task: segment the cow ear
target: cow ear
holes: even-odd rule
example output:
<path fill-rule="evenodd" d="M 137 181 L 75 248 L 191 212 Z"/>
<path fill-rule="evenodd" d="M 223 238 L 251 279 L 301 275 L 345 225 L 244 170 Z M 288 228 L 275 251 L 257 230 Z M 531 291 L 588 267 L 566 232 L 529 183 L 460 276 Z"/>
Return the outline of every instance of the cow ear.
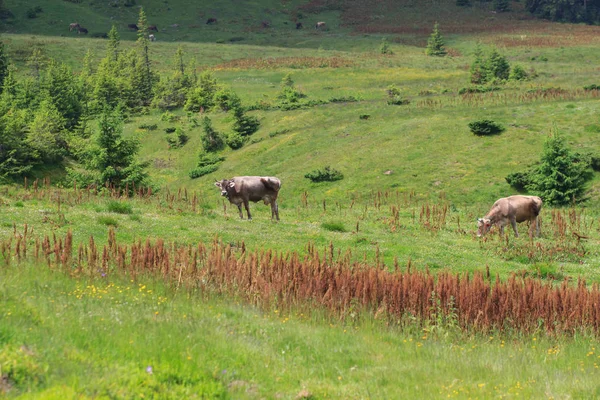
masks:
<path fill-rule="evenodd" d="M 221 188 L 221 182 L 217 181 L 214 183 L 215 186 Z"/>

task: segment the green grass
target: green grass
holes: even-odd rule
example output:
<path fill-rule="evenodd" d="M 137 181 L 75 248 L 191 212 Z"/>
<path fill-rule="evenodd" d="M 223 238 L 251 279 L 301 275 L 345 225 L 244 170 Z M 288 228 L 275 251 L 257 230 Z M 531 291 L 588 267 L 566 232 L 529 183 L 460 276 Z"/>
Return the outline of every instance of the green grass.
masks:
<path fill-rule="evenodd" d="M 24 386 L 13 385 L 9 399 L 27 391 L 27 398 L 52 399 L 116 397 L 139 398 L 141 394 L 163 398 L 294 398 L 303 391 L 317 398 L 397 398 L 535 397 L 542 393 L 550 397 L 590 398 L 598 395 L 597 342 L 593 337 L 547 338 L 542 335 L 513 336 L 460 334 L 450 328 L 435 331 L 397 330 L 368 317 L 339 323 L 314 310 L 310 317 L 299 310 L 286 315 L 276 308 L 262 311 L 216 297 L 164 287 L 160 282 L 144 279 L 134 282 L 117 278 L 91 280 L 71 278 L 44 266 L 21 265 L 0 269 L 0 361 L 8 354 L 18 367 Z"/>

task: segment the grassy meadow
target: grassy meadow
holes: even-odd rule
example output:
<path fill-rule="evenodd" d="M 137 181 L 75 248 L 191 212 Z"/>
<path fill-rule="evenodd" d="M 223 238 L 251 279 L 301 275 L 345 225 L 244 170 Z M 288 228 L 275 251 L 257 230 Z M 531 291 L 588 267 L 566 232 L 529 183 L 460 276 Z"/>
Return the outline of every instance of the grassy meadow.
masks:
<path fill-rule="evenodd" d="M 128 30 L 142 5 L 159 31 L 150 53 L 154 69 L 164 76 L 171 74 L 178 45 L 184 49 L 186 62 L 194 59 L 198 74 L 209 69 L 220 83 L 236 91 L 245 106 L 276 105 L 282 79 L 289 73 L 299 91 L 323 105 L 289 111 L 259 106 L 247 113 L 260 119 L 260 128 L 240 150 L 223 150 L 224 161 L 216 172 L 193 180 L 187 174 L 197 165 L 202 129 L 196 122 L 208 114 L 217 132 L 229 133 L 233 120 L 231 115 L 215 111 L 190 116 L 180 109 L 167 114 L 154 109 L 127 118 L 123 135 L 140 139 L 141 153 L 157 190 L 153 195 L 125 198 L 84 188 L 64 187 L 62 170 L 39 171 L 39 179 L 0 186 L 0 397 L 37 399 L 178 398 L 318 399 L 327 398 L 595 398 L 600 396 L 596 326 L 553 335 L 543 326 L 522 332 L 508 326 L 487 332 L 460 325 L 447 303 L 440 321 L 394 324 L 354 298 L 337 314 L 308 302 L 249 301 L 241 292 L 211 288 L 204 280 L 177 280 L 177 260 L 168 275 L 119 270 L 114 241 L 122 245 L 164 242 L 167 248 L 208 246 L 217 240 L 245 261 L 243 249 L 288 259 L 310 257 L 315 248 L 322 257 L 350 257 L 349 268 L 412 271 L 472 277 L 479 272 L 499 281 L 537 279 L 549 287 L 581 285 L 596 292 L 600 281 L 600 177 L 595 172 L 583 202 L 571 207 L 542 209 L 542 237 L 530 238 L 525 225 L 519 225 L 520 238 L 493 233 L 482 239 L 476 237 L 476 218 L 484 215 L 497 198 L 517 193 L 504 178 L 539 161 L 545 139 L 558 130 L 573 150 L 600 155 L 600 92 L 583 90 L 586 85 L 599 84 L 600 27 L 534 21 L 513 1 L 511 13 L 491 13 L 490 2 L 459 9 L 453 1 L 439 1 L 422 11 L 416 2 L 332 2 L 272 1 L 246 2 L 241 14 L 238 2 L 140 1 L 128 8 L 122 2 L 4 1 L 15 17 L 1 22 L 1 38 L 19 76 L 31 74 L 27 59 L 34 47 L 70 66 L 76 74 L 88 49 L 98 61 L 104 56 L 106 41 L 90 34 L 107 32 L 113 22 L 120 30 L 123 51 L 135 47 L 136 33 Z M 280 222 L 271 222 L 269 207 L 251 202 L 253 221 L 239 220 L 237 209 L 221 197 L 213 182 L 238 175 L 272 175 L 281 178 Z M 478 42 L 486 52 L 495 47 L 511 62 L 536 75 L 532 80 L 502 84 L 498 92 L 458 94 L 469 85 L 469 69 Z M 73 257 L 92 241 L 112 257 L 98 268 L 59 263 L 59 250 L 38 251 L 46 236 L 53 245 L 72 234 Z M 447 43 L 448 57 L 426 57 L 423 49 L 436 20 Z M 489 118 L 507 127 L 501 135 L 478 137 L 469 132 L 468 122 Z M 340 170 L 345 178 L 335 182 L 311 183 L 304 174 L 327 166 Z M 166 128 L 182 128 L 190 140 L 180 149 L 168 148 Z M 410 103 L 388 106 L 386 90 L 393 84 Z M 89 29 L 88 37 L 68 31 L 68 24 L 77 21 Z M 27 18 L 25 11 L 36 4 L 44 10 L 35 18 Z M 387 38 L 392 54 L 380 54 L 381 39 Z M 327 21 L 328 30 L 314 30 L 316 21 Z M 204 23 L 209 16 L 219 18 L 215 26 Z M 294 29 L 299 20 L 305 29 Z"/>

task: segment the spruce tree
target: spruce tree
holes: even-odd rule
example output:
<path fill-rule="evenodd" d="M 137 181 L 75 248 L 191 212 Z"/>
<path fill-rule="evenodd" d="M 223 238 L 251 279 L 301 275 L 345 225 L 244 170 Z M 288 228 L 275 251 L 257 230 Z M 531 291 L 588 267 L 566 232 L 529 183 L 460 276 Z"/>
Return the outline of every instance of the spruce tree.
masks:
<path fill-rule="evenodd" d="M 149 45 L 150 47 L 148 24 L 145 12 L 143 8 L 140 8 L 139 19 L 137 24 L 138 28 L 138 38 L 136 43 L 137 45 L 140 58 L 140 62 L 138 67 L 134 73 L 138 76 L 136 88 L 134 88 L 137 92 L 143 105 L 149 105 L 152 99 L 153 82 L 155 79 L 151 67 L 149 52 Z"/>
<path fill-rule="evenodd" d="M 40 104 L 29 127 L 27 138 L 30 147 L 36 151 L 45 163 L 54 163 L 61 160 L 66 153 L 65 126 L 65 120 L 53 102 L 51 98 L 46 98 Z"/>
<path fill-rule="evenodd" d="M 444 43 L 443 39 L 439 30 L 439 25 L 436 21 L 433 31 L 429 37 L 426 49 L 426 55 L 433 56 L 441 56 L 439 57 L 446 56 L 447 52 L 444 47 Z"/>
<path fill-rule="evenodd" d="M 529 177 L 530 181 L 526 188 L 538 195 L 547 203 L 555 205 L 567 205 L 580 200 L 585 192 L 585 185 L 592 175 L 589 160 L 570 150 L 558 130 L 554 129 L 552 135 L 546 140 L 539 165 L 534 167 Z"/>
<path fill-rule="evenodd" d="M 0 93 L 2 92 L 4 84 L 5 79 L 8 74 L 9 64 L 8 56 L 7 56 L 4 44 L 1 40 L 0 43 Z"/>
<path fill-rule="evenodd" d="M 201 137 L 201 141 L 203 145 L 205 152 L 214 152 L 220 150 L 224 147 L 224 141 L 222 137 L 212 126 L 212 122 L 208 116 L 204 116 L 202 123 L 203 129 L 203 134 Z"/>
<path fill-rule="evenodd" d="M 42 89 L 47 92 L 49 98 L 63 118 L 66 128 L 70 129 L 77 125 L 82 113 L 82 106 L 81 101 L 82 95 L 80 92 L 78 83 L 70 69 L 65 65 L 52 60 L 45 71 L 42 78 L 41 85 Z"/>
<path fill-rule="evenodd" d="M 120 37 L 117 30 L 114 24 L 108 34 L 108 41 L 107 45 L 106 54 L 107 58 L 112 62 L 116 63 L 119 58 L 120 51 L 119 49 L 120 41 Z"/>

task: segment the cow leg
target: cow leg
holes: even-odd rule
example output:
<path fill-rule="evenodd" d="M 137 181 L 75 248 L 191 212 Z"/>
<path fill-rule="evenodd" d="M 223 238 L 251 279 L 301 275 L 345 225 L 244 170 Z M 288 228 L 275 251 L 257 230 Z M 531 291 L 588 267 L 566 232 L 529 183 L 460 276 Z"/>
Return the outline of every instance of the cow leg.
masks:
<path fill-rule="evenodd" d="M 517 228 L 517 224 L 515 219 L 511 219 L 510 222 L 512 227 L 515 234 L 515 237 L 519 237 L 518 231 Z"/>
<path fill-rule="evenodd" d="M 272 220 L 275 216 L 278 222 L 279 220 L 278 205 L 276 201 L 273 201 L 274 202 L 271 202 L 272 218 Z"/>
<path fill-rule="evenodd" d="M 242 208 L 241 204 L 237 204 L 238 209 L 239 211 L 239 215 L 242 220 L 243 218 Z"/>
<path fill-rule="evenodd" d="M 249 201 L 245 199 L 244 200 L 244 206 L 246 210 L 248 218 L 248 220 L 252 220 L 252 219 L 249 206 Z M 241 213 L 241 207 L 240 209 L 240 215 Z"/>

